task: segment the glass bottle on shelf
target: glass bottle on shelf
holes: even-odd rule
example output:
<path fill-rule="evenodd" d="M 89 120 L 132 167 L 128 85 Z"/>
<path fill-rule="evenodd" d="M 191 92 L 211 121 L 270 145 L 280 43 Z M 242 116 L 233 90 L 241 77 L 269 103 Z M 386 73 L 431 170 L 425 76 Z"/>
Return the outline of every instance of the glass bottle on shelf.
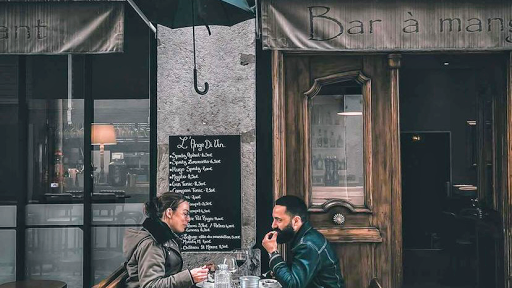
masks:
<path fill-rule="evenodd" d="M 332 179 L 331 170 L 331 161 L 330 156 L 326 156 L 324 159 L 324 163 L 325 171 L 324 176 L 325 182 L 325 186 L 331 186 Z"/>
<path fill-rule="evenodd" d="M 324 167 L 324 162 L 322 161 L 324 161 L 321 154 L 318 156 L 317 163 L 317 170 L 322 170 Z"/>
<path fill-rule="evenodd" d="M 324 130 L 323 143 L 323 147 L 329 147 L 329 142 L 327 134 L 327 130 Z"/>
<path fill-rule="evenodd" d="M 331 131 L 331 135 L 329 139 L 329 143 L 331 148 L 337 147 L 336 146 L 336 142 L 334 136 L 334 132 Z"/>
<path fill-rule="evenodd" d="M 346 163 L 345 159 L 341 159 L 343 160 L 340 160 L 339 166 L 339 170 L 346 170 Z"/>
<path fill-rule="evenodd" d="M 333 167 L 332 171 L 333 175 L 332 181 L 333 179 L 333 186 L 339 186 L 339 178 L 340 180 L 338 169 L 339 171 L 339 162 L 336 156 L 334 156 L 332 160 Z"/>
<path fill-rule="evenodd" d="M 58 150 L 56 150 L 54 154 L 54 171 L 52 179 L 50 186 L 52 193 L 61 193 L 62 191 L 63 178 L 63 174 L 62 151 Z"/>
<path fill-rule="evenodd" d="M 323 142 L 322 133 L 321 135 L 321 130 L 320 128 L 318 133 L 317 140 L 317 147 L 322 147 Z"/>
<path fill-rule="evenodd" d="M 326 115 L 327 120 L 326 118 L 326 124 L 331 125 L 333 124 L 332 119 L 331 115 L 332 117 L 331 111 L 328 111 Z"/>
<path fill-rule="evenodd" d="M 339 148 L 341 148 L 343 146 L 342 137 L 341 139 L 341 134 L 339 134 L 336 142 L 336 146 Z"/>

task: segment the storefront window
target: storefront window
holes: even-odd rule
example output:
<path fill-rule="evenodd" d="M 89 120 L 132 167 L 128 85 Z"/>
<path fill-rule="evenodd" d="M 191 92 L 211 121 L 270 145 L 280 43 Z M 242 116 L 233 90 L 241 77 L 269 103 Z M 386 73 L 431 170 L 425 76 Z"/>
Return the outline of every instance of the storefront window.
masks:
<path fill-rule="evenodd" d="M 311 194 L 311 205 L 317 207 L 334 199 L 349 203 L 354 206 L 361 207 L 365 205 L 364 181 L 363 136 L 364 135 L 363 104 L 362 86 L 354 80 L 323 86 L 320 90 L 310 101 L 311 165 L 310 163 L 312 193 Z"/>
<path fill-rule="evenodd" d="M 122 264 L 122 236 L 127 227 L 140 227 L 143 220 L 143 205 L 150 197 L 150 73 L 150 65 L 157 55 L 149 51 L 156 45 L 154 36 L 135 11 L 128 10 L 125 16 L 124 52 L 120 53 L 93 55 L 34 55 L 0 56 L 0 133 L 3 137 L 0 144 L 0 240 L 8 249 L 0 253 L 0 284 L 14 280 L 33 279 L 48 279 L 65 281 L 69 288 L 91 287 Z M 108 128 L 110 139 L 96 134 L 96 128 Z M 22 233 L 16 232 L 20 227 L 25 227 Z"/>

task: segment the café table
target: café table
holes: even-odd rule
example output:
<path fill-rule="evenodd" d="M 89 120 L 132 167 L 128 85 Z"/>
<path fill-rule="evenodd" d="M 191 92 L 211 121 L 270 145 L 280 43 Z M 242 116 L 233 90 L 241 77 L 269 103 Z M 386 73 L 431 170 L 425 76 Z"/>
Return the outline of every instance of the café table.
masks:
<path fill-rule="evenodd" d="M 29 280 L 16 281 L 5 283 L 0 285 L 0 288 L 67 288 L 67 284 L 64 282 L 56 280 L 38 280 L 33 279 Z"/>

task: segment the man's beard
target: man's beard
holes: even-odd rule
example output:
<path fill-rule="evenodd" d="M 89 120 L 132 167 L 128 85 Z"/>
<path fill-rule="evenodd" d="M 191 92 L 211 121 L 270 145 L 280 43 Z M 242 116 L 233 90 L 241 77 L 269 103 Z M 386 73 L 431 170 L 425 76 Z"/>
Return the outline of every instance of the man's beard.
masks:
<path fill-rule="evenodd" d="M 292 226 L 290 222 L 283 230 L 282 230 L 278 228 L 273 229 L 278 232 L 277 239 L 276 238 L 277 243 L 281 244 L 290 242 L 293 238 L 295 234 L 295 231 L 294 231 Z"/>

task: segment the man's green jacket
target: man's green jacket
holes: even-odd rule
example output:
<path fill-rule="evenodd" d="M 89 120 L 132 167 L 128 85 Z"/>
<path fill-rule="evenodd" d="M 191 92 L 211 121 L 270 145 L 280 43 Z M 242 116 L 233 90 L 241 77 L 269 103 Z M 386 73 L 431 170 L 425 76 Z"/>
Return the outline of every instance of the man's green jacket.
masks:
<path fill-rule="evenodd" d="M 282 256 L 277 253 L 271 256 L 270 263 L 270 268 L 278 282 L 285 288 L 344 288 L 345 284 L 342 276 L 338 259 L 336 254 L 325 237 L 311 226 L 309 222 L 305 222 L 296 234 L 294 238 L 291 242 L 292 261 L 288 264 L 283 260 Z"/>

